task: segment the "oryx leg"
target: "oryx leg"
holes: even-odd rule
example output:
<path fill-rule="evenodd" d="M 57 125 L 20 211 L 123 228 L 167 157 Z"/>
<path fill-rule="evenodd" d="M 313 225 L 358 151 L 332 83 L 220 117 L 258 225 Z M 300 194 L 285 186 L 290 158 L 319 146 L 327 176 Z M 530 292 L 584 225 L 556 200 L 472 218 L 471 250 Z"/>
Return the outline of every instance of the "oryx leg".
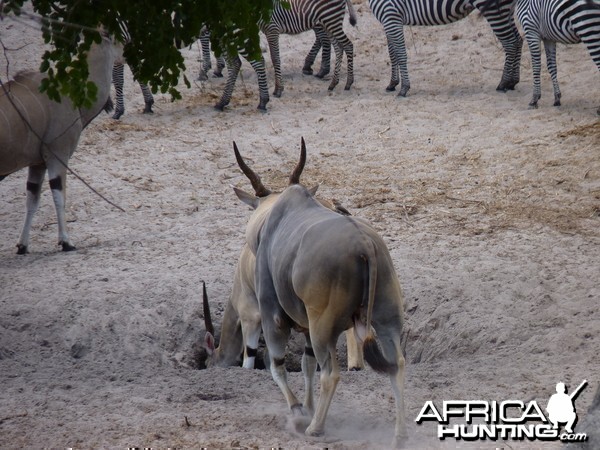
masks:
<path fill-rule="evenodd" d="M 76 247 L 70 243 L 66 226 L 65 208 L 66 198 L 66 175 L 67 169 L 63 164 L 54 158 L 51 158 L 47 163 L 48 177 L 57 215 L 58 229 L 58 245 L 62 246 L 62 251 L 71 251 L 76 250 Z M 78 145 L 75 141 L 74 148 Z"/>
<path fill-rule="evenodd" d="M 24 226 L 19 240 L 17 246 L 17 254 L 26 254 L 27 252 L 30 237 L 29 236 L 33 218 L 39 206 L 42 186 L 45 177 L 46 167 L 42 165 L 37 165 L 35 166 L 30 166 L 28 170 L 26 207 L 27 211 Z"/>
<path fill-rule="evenodd" d="M 345 331 L 347 346 L 347 362 L 348 370 L 359 370 L 364 369 L 364 365 L 365 365 L 363 356 L 362 347 L 356 338 L 354 328 L 352 328 Z"/>

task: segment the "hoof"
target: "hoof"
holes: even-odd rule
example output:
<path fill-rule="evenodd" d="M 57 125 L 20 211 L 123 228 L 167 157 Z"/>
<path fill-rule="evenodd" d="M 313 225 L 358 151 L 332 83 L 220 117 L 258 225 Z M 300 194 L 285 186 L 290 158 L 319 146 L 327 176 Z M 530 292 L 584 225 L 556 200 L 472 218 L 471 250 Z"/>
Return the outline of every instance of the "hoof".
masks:
<path fill-rule="evenodd" d="M 207 81 L 208 79 L 208 78 L 207 74 L 203 71 L 201 71 L 198 76 L 197 79 L 197 81 Z"/>
<path fill-rule="evenodd" d="M 538 107 L 538 106 L 537 102 L 532 102 L 528 105 L 528 109 L 532 110 L 533 109 L 537 109 Z"/>
<path fill-rule="evenodd" d="M 120 110 L 116 109 L 114 115 L 113 113 L 112 119 L 118 120 L 124 114 L 125 110 Z"/>
<path fill-rule="evenodd" d="M 213 72 L 213 78 L 223 78 L 223 76 L 222 72 Z"/>
<path fill-rule="evenodd" d="M 214 104 L 214 109 L 218 111 L 224 111 L 225 105 L 220 103 L 219 103 L 215 105 Z"/>
<path fill-rule="evenodd" d="M 321 70 L 314 76 L 320 79 L 322 79 L 331 72 L 328 70 Z"/>
<path fill-rule="evenodd" d="M 143 114 L 153 114 L 154 112 L 152 109 L 152 105 L 154 104 L 154 100 L 150 101 L 145 103 L 145 107 L 143 111 Z"/>
<path fill-rule="evenodd" d="M 308 67 L 306 67 L 302 69 L 302 73 L 305 75 L 312 75 L 313 73 L 313 72 L 312 68 Z"/>
<path fill-rule="evenodd" d="M 277 97 L 275 98 L 280 98 L 283 92 L 283 88 L 279 89 L 275 89 L 273 92 L 273 96 Z"/>
<path fill-rule="evenodd" d="M 76 249 L 76 247 L 71 244 L 67 242 L 62 241 L 58 244 L 62 246 L 62 251 L 66 252 L 71 251 L 75 251 Z"/>
<path fill-rule="evenodd" d="M 24 255 L 28 253 L 28 249 L 27 246 L 20 244 L 18 244 L 17 247 L 17 254 L 20 255 Z"/>
<path fill-rule="evenodd" d="M 316 429 L 311 425 L 306 429 L 305 434 L 306 436 L 319 437 L 323 436 L 324 434 L 324 430 L 322 429 Z"/>
<path fill-rule="evenodd" d="M 395 436 L 392 444 L 393 448 L 399 449 L 400 448 L 405 448 L 408 440 L 408 438 L 405 434 L 401 436 Z"/>

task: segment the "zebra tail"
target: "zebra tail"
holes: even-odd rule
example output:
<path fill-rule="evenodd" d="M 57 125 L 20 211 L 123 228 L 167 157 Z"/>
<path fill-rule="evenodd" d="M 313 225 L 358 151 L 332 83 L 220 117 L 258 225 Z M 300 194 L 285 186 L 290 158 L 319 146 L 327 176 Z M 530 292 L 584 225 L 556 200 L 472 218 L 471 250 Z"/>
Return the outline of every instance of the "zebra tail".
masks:
<path fill-rule="evenodd" d="M 352 26 L 356 26 L 357 22 L 357 17 L 356 12 L 352 3 L 352 0 L 346 0 L 349 16 L 349 22 Z"/>

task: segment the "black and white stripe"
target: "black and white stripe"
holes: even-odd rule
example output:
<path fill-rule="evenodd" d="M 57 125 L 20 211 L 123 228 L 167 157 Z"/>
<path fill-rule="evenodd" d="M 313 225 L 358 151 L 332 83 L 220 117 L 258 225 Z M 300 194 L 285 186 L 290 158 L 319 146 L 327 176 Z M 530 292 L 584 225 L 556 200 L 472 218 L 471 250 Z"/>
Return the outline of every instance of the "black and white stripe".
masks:
<path fill-rule="evenodd" d="M 297 34 L 320 27 L 335 46 L 336 54 L 336 64 L 333 76 L 328 89 L 333 90 L 339 81 L 339 77 L 343 56 L 346 52 L 347 62 L 347 81 L 344 89 L 349 90 L 353 82 L 353 45 L 344 32 L 343 27 L 343 22 L 346 6 L 346 0 L 288 0 L 288 5 L 284 6 L 279 0 L 275 0 L 273 13 L 270 22 L 260 24 L 261 29 L 266 36 L 268 43 L 275 72 L 275 86 L 274 95 L 278 97 L 283 93 L 283 87 L 279 46 L 279 34 Z"/>
<path fill-rule="evenodd" d="M 205 25 L 201 31 L 199 40 L 201 44 L 201 67 L 198 79 L 200 81 L 204 81 L 208 80 L 208 71 L 212 68 L 210 46 L 210 33 Z M 225 67 L 225 59 L 222 55 L 216 58 L 216 70 L 213 71 L 213 77 L 218 78 L 223 77 L 222 71 Z"/>
<path fill-rule="evenodd" d="M 407 54 L 403 26 L 408 25 L 418 25 L 429 26 L 446 24 L 454 22 L 464 18 L 476 8 L 480 9 L 486 0 L 369 0 L 370 6 L 375 16 L 383 26 L 387 37 L 388 47 L 391 63 L 391 80 L 386 89 L 390 92 L 394 90 L 401 80 L 400 96 L 406 96 L 410 88 L 407 64 Z M 519 81 L 520 64 L 522 45 L 522 40 L 516 27 L 513 15 L 513 0 L 498 0 L 498 6 L 482 11 L 482 15 L 486 18 L 496 36 L 502 44 L 505 54 L 505 61 L 502 79 L 496 89 L 504 91 L 514 88 Z"/>
<path fill-rule="evenodd" d="M 596 0 L 517 0 L 517 16 L 524 30 L 532 59 L 533 81 L 533 97 L 529 104 L 530 108 L 536 108 L 541 95 L 541 83 L 540 79 L 541 65 L 541 41 L 544 42 L 547 64 L 553 82 L 554 96 L 554 106 L 559 106 L 561 97 L 557 75 L 556 54 L 556 43 L 569 44 L 576 44 L 582 42 L 586 45 L 591 56 L 600 71 L 600 1 Z M 596 111 L 600 114 L 600 108 Z"/>
<path fill-rule="evenodd" d="M 123 88 L 124 86 L 124 66 L 123 62 L 115 62 L 113 65 L 112 76 L 112 80 L 115 90 L 116 96 L 115 107 L 115 111 L 112 117 L 114 119 L 119 119 L 125 112 Z M 142 83 L 139 83 L 144 99 L 145 107 L 143 111 L 144 114 L 153 114 L 152 106 L 154 103 L 154 98 L 148 86 Z"/>

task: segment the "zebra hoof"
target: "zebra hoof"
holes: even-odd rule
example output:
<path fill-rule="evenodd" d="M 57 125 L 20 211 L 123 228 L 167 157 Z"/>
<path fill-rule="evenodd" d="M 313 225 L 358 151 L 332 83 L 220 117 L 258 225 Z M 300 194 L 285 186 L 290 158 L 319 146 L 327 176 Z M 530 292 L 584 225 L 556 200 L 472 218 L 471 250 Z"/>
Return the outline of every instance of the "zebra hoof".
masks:
<path fill-rule="evenodd" d="M 201 71 L 198 76 L 197 79 L 197 81 L 207 81 L 208 79 L 208 78 L 207 74 L 203 71 Z"/>
<path fill-rule="evenodd" d="M 20 255 L 24 255 L 28 253 L 28 247 L 25 245 L 21 244 L 17 244 L 17 254 Z"/>
<path fill-rule="evenodd" d="M 69 243 L 64 241 L 58 242 L 60 243 L 58 244 L 62 246 L 62 251 L 67 252 L 76 250 L 76 247 Z"/>
<path fill-rule="evenodd" d="M 561 104 L 560 100 L 556 100 L 553 105 L 553 106 L 557 107 L 562 105 Z"/>
<path fill-rule="evenodd" d="M 224 111 L 225 105 L 220 103 L 219 103 L 215 105 L 214 104 L 214 109 L 218 111 Z"/>
<path fill-rule="evenodd" d="M 314 76 L 320 79 L 322 79 L 327 75 L 328 75 L 330 71 L 328 70 L 321 70 Z"/>
<path fill-rule="evenodd" d="M 396 90 L 396 86 L 399 84 L 396 82 L 392 82 L 386 87 L 386 91 L 391 92 Z"/>
<path fill-rule="evenodd" d="M 213 72 L 213 78 L 223 78 L 223 76 L 222 72 Z"/>
<path fill-rule="evenodd" d="M 273 92 L 273 96 L 277 97 L 275 98 L 280 98 L 283 92 L 283 88 L 279 89 L 275 89 Z"/>
<path fill-rule="evenodd" d="M 114 115 L 113 113 L 112 119 L 117 120 L 119 120 L 122 115 L 123 115 L 125 111 L 124 109 L 122 110 L 116 109 Z"/>
<path fill-rule="evenodd" d="M 531 102 L 530 104 L 529 102 L 528 109 L 532 110 L 533 109 L 537 109 L 538 107 L 538 106 L 537 102 Z"/>
<path fill-rule="evenodd" d="M 312 75 L 313 73 L 313 71 L 311 67 L 305 67 L 302 69 L 302 73 L 305 75 Z"/>
<path fill-rule="evenodd" d="M 398 97 L 407 97 L 409 89 L 407 88 L 402 88 L 398 94 Z"/>
<path fill-rule="evenodd" d="M 145 103 L 145 107 L 143 111 L 143 114 L 153 114 L 154 112 L 152 109 L 152 105 L 154 104 L 154 100 L 152 100 L 150 101 Z"/>

